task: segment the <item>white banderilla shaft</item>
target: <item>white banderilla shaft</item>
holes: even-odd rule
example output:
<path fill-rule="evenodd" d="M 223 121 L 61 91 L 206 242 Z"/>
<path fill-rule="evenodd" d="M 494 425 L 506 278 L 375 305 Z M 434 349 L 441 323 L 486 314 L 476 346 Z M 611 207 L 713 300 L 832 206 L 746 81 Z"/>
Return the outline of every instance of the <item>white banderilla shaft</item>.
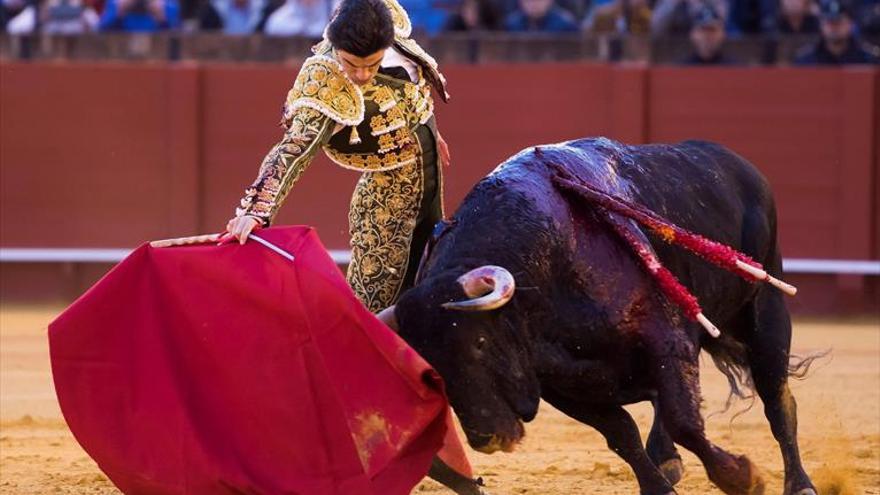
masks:
<path fill-rule="evenodd" d="M 797 288 L 794 286 L 772 276 L 763 270 L 741 261 L 737 259 L 736 265 L 739 269 L 747 273 L 760 280 L 766 281 L 788 295 L 793 296 L 797 293 Z"/>

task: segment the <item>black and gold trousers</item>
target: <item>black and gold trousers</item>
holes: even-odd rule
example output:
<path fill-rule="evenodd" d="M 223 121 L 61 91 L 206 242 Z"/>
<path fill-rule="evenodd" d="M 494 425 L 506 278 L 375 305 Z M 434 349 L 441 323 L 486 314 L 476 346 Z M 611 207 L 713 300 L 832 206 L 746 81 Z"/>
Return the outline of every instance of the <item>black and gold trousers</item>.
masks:
<path fill-rule="evenodd" d="M 422 153 L 414 163 L 392 170 L 363 173 L 352 197 L 349 213 L 351 260 L 347 273 L 348 283 L 362 302 L 374 313 L 395 303 L 403 291 L 413 286 L 421 255 L 435 225 L 443 216 L 442 189 L 442 175 L 433 127 L 424 124 L 418 126 L 413 133 L 419 144 Z"/>

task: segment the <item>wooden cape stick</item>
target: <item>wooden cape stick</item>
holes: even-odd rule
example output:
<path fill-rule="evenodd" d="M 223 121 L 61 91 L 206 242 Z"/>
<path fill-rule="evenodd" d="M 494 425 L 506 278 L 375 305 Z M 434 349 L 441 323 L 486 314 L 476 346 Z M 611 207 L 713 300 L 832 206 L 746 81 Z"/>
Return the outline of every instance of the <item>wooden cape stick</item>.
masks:
<path fill-rule="evenodd" d="M 218 241 L 222 234 L 218 233 L 216 234 L 209 234 L 166 239 L 151 241 L 150 244 L 151 247 L 158 248 L 205 243 L 214 242 Z"/>
<path fill-rule="evenodd" d="M 216 242 L 222 237 L 223 233 L 217 233 L 215 234 L 209 234 L 183 237 L 151 241 L 150 246 L 156 248 L 160 248 L 187 245 Z M 294 256 L 276 245 L 252 233 L 247 236 L 249 238 L 289 260 L 294 261 Z"/>

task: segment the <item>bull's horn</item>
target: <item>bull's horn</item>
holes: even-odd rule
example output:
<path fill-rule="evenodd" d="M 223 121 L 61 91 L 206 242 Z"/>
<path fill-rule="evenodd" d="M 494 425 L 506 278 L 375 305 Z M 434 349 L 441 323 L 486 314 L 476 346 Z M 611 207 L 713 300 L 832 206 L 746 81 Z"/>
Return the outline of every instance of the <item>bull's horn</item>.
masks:
<path fill-rule="evenodd" d="M 378 319 L 384 323 L 389 327 L 396 332 L 400 331 L 399 330 L 398 324 L 395 313 L 395 309 L 396 305 L 393 305 L 386 308 L 381 311 L 376 315 Z"/>
<path fill-rule="evenodd" d="M 462 301 L 443 303 L 442 308 L 465 311 L 487 311 L 501 307 L 511 299 L 515 290 L 515 281 L 513 275 L 503 267 L 488 265 L 469 271 L 457 279 L 465 293 L 470 299 Z"/>

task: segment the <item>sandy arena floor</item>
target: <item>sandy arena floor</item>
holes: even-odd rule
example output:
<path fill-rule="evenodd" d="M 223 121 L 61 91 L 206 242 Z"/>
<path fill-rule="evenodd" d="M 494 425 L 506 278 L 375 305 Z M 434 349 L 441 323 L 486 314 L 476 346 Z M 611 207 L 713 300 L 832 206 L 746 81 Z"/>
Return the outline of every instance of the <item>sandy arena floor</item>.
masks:
<path fill-rule="evenodd" d="M 794 352 L 801 353 L 832 347 L 833 356 L 817 364 L 807 380 L 793 382 L 793 392 L 798 401 L 802 459 L 822 494 L 880 494 L 880 325 L 877 321 L 843 322 L 796 322 Z M 63 421 L 54 396 L 47 353 L 46 326 L 59 308 L 4 308 L 0 313 L 0 494 L 102 494 L 119 493 L 74 440 Z M 629 468 L 605 447 L 604 440 L 594 431 L 566 417 L 544 403 L 537 419 L 527 426 L 527 438 L 514 454 L 472 455 L 472 461 L 493 494 L 637 494 L 637 486 Z M 769 494 L 782 493 L 782 468 L 780 456 L 759 404 L 731 423 L 732 415 L 747 405 L 739 402 L 729 414 L 711 416 L 707 421 L 710 439 L 734 452 L 747 454 L 764 472 Z M 724 379 L 705 358 L 702 375 L 706 415 L 721 409 L 728 390 Z M 718 494 L 695 457 L 685 452 L 686 476 L 678 486 L 679 493 Z M 651 419 L 651 408 L 641 405 L 629 408 L 645 435 Z M 428 480 L 417 487 L 414 493 L 425 494 L 449 493 Z"/>

